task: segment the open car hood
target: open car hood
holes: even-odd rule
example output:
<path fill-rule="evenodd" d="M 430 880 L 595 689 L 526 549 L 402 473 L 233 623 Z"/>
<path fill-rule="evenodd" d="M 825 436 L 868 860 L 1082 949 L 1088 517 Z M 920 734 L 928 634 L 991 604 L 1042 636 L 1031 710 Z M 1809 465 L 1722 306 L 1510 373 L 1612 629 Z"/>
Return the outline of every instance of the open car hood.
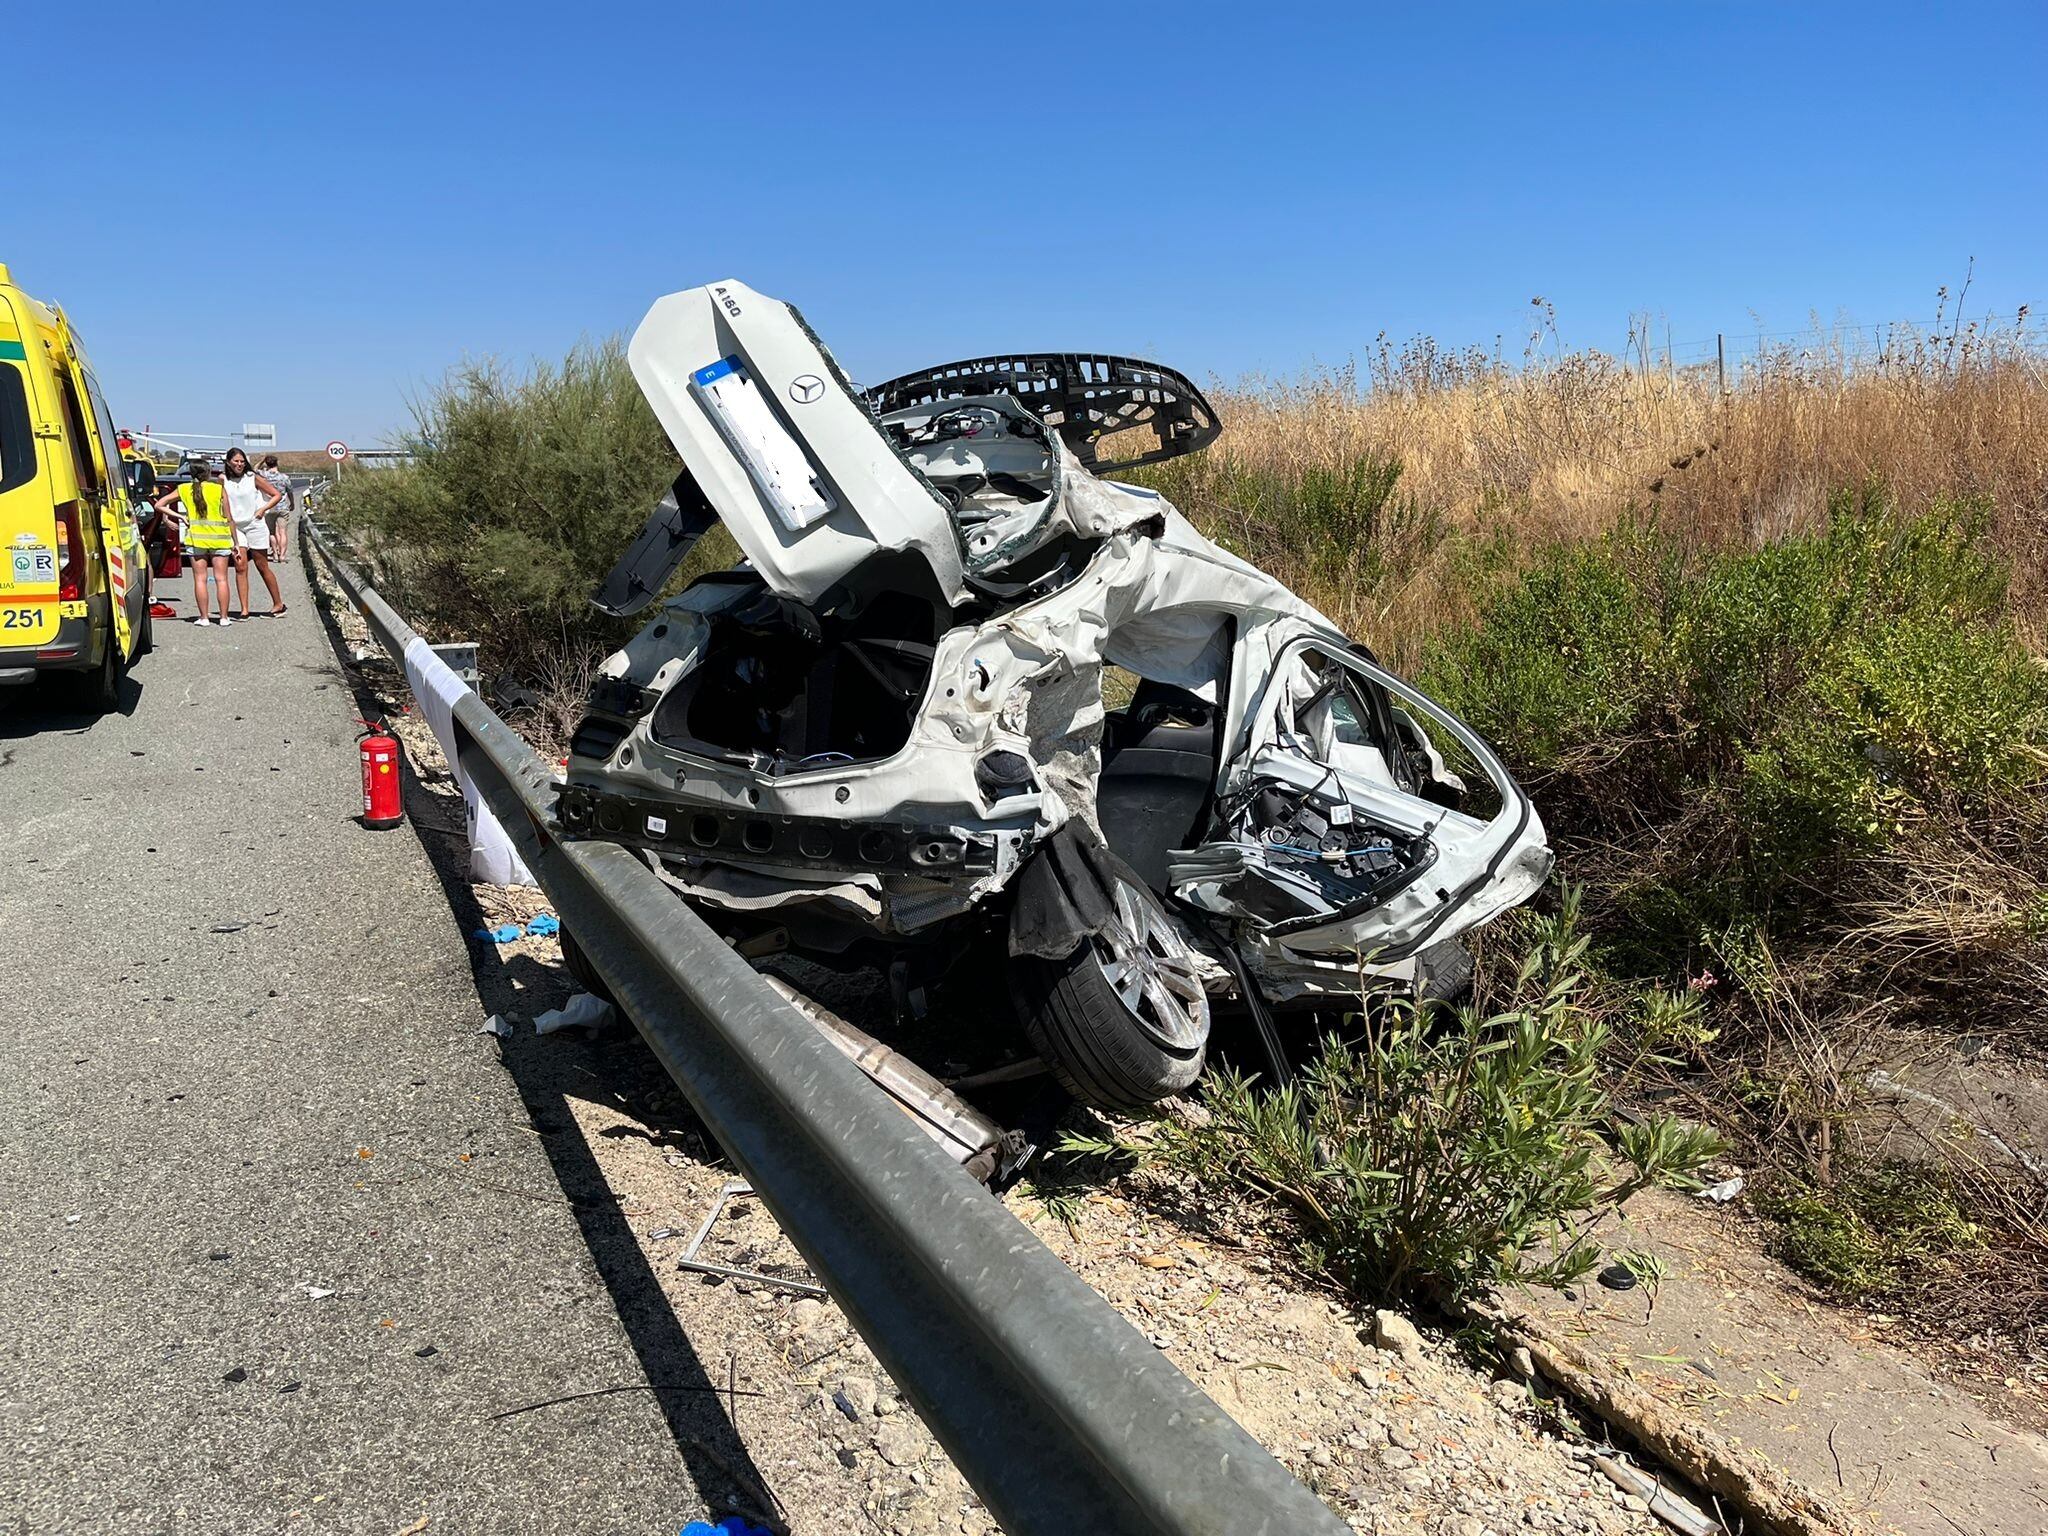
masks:
<path fill-rule="evenodd" d="M 707 511 L 723 522 L 768 587 L 800 603 L 813 603 L 863 561 L 882 551 L 908 552 L 924 559 L 947 602 L 957 604 L 968 595 L 960 538 L 949 505 L 894 447 L 795 308 L 729 280 L 663 297 L 653 306 L 630 341 L 627 358 L 640 388 L 685 462 L 674 495 L 684 520 Z"/>
<path fill-rule="evenodd" d="M 631 613 L 655 597 L 688 548 L 714 521 L 724 521 L 765 584 L 785 597 L 810 605 L 872 555 L 893 551 L 922 560 L 944 600 L 957 606 L 976 582 L 988 590 L 1015 589 L 1013 567 L 1067 533 L 1090 540 L 1151 519 L 1157 510 L 1138 493 L 1097 480 L 1096 474 L 1185 454 L 1211 443 L 1220 431 L 1213 409 L 1183 374 L 1143 360 L 1093 353 L 1038 353 L 966 360 L 912 373 L 857 394 L 795 308 L 730 280 L 659 299 L 632 338 L 627 357 L 641 389 L 684 460 L 684 472 L 596 600 L 609 613 Z"/>

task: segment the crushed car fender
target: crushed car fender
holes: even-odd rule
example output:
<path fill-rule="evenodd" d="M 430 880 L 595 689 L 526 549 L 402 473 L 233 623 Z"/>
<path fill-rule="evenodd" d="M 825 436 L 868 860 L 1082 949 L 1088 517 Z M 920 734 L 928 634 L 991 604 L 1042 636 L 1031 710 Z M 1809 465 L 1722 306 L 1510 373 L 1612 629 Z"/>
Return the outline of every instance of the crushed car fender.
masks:
<path fill-rule="evenodd" d="M 1052 835 L 1027 862 L 1017 881 L 1008 930 L 1008 945 L 1011 955 L 1034 955 L 1049 959 L 1064 959 L 1109 920 L 1118 873 L 1112 854 L 1091 828 L 1074 820 Z"/>

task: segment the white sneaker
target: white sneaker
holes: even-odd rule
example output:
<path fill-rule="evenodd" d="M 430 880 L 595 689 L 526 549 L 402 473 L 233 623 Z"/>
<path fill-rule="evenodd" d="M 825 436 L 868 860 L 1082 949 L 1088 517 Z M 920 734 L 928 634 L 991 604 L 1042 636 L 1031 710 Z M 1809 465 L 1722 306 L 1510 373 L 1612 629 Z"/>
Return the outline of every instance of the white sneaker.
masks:
<path fill-rule="evenodd" d="M 216 621 L 219 627 L 229 627 L 233 621 L 225 616 Z"/>

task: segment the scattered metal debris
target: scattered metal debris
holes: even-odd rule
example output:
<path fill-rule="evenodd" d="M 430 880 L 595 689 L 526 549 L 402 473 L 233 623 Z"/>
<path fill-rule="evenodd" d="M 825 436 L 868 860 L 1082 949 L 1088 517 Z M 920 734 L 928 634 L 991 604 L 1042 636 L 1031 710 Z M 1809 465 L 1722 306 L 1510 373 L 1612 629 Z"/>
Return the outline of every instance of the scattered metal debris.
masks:
<path fill-rule="evenodd" d="M 723 1185 L 699 1227 L 686 1246 L 678 1262 L 678 1267 L 717 1277 L 780 1288 L 799 1294 L 822 1298 L 827 1295 L 825 1288 L 815 1283 L 723 1264 L 701 1257 L 701 1250 L 719 1217 L 732 1199 L 754 1195 L 752 1185 L 744 1180 L 730 1180 Z"/>
<path fill-rule="evenodd" d="M 1626 1461 L 1614 1456 L 1598 1455 L 1593 1458 L 1595 1464 L 1620 1489 L 1645 1501 L 1649 1511 L 1686 1536 L 1721 1536 L 1725 1529 L 1722 1523 L 1663 1486 L 1660 1482 Z"/>

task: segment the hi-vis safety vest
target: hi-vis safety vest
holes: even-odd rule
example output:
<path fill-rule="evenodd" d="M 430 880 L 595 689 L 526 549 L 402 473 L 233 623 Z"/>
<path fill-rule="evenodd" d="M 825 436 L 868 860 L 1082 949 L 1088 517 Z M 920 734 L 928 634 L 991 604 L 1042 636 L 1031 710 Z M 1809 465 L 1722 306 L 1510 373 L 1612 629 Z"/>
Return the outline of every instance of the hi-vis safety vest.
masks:
<path fill-rule="evenodd" d="M 227 551 L 234 545 L 232 528 L 224 509 L 224 491 L 218 483 L 188 483 L 180 488 L 180 497 L 187 514 L 183 542 L 187 548 L 197 551 Z"/>

